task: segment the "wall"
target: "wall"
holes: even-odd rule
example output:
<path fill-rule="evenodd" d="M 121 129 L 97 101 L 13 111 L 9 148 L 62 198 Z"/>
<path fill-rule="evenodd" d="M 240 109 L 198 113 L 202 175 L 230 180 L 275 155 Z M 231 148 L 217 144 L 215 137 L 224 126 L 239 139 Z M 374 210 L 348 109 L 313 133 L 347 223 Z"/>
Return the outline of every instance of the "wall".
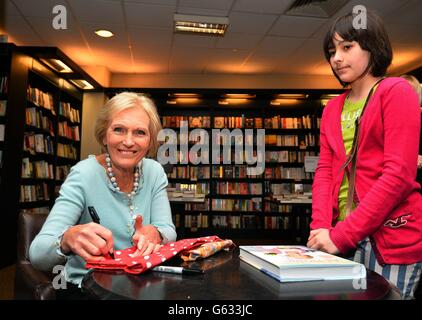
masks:
<path fill-rule="evenodd" d="M 90 154 L 101 154 L 101 149 L 95 138 L 94 131 L 95 121 L 98 113 L 101 108 L 104 104 L 106 100 L 105 93 L 84 93 L 83 103 L 82 122 L 81 152 L 81 160 L 86 158 Z"/>
<path fill-rule="evenodd" d="M 110 86 L 110 82 L 111 74 L 107 67 L 103 66 L 82 66 L 85 72 L 86 72 L 94 78 L 100 85 L 104 87 L 108 87 Z"/>

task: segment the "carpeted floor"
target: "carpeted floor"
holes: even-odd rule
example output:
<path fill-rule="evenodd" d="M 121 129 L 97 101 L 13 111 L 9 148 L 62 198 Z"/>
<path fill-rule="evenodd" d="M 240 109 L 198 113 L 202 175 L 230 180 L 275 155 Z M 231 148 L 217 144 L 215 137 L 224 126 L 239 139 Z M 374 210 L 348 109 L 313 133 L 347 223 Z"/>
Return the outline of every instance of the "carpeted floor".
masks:
<path fill-rule="evenodd" d="M 15 265 L 14 265 L 1 269 L 0 270 L 0 300 L 9 300 L 13 299 L 14 294 L 13 289 L 14 289 L 15 269 Z"/>

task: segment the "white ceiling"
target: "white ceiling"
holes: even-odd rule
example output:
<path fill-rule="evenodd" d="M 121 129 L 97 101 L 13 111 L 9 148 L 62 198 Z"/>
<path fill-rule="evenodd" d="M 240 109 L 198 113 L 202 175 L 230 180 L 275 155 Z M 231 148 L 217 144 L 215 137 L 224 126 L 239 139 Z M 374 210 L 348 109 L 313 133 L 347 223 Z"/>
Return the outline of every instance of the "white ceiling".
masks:
<path fill-rule="evenodd" d="M 384 18 L 394 49 L 393 72 L 413 69 L 422 65 L 422 0 L 351 0 L 330 19 L 286 16 L 282 14 L 294 0 L 102 0 L 6 0 L 5 28 L 10 40 L 19 45 L 56 46 L 82 67 L 105 67 L 112 73 L 163 74 L 249 74 L 265 75 L 292 74 L 325 75 L 332 74 L 322 54 L 322 40 L 328 26 L 335 17 L 351 11 L 353 6 L 360 4 L 376 11 Z M 185 14 L 227 16 L 230 22 L 226 35 L 222 37 L 174 34 L 172 29 L 174 13 Z M 68 30 L 55 30 L 52 26 L 52 8 L 60 3 L 67 8 Z M 100 38 L 93 33 L 99 28 L 112 30 L 116 35 L 108 39 Z"/>

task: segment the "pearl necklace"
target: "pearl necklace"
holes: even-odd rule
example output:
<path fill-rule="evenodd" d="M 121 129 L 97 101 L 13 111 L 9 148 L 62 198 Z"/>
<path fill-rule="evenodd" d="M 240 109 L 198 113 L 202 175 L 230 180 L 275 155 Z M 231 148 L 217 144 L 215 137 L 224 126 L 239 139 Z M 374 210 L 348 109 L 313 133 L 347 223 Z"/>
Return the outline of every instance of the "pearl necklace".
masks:
<path fill-rule="evenodd" d="M 135 167 L 134 178 L 133 187 L 132 191 L 128 193 L 123 193 L 127 196 L 129 204 L 129 211 L 133 220 L 137 219 L 136 218 L 136 214 L 135 216 L 134 211 L 136 209 L 133 204 L 133 198 L 135 195 L 139 187 L 139 179 L 140 175 L 139 171 L 139 167 L 141 167 L 141 172 L 142 170 L 142 164 L 141 166 L 137 166 Z M 107 170 L 108 175 L 112 184 L 115 189 L 115 191 L 121 191 L 120 187 L 118 185 L 117 180 L 114 173 L 112 168 L 112 164 L 110 156 L 107 152 L 106 154 L 105 161 L 106 162 Z"/>

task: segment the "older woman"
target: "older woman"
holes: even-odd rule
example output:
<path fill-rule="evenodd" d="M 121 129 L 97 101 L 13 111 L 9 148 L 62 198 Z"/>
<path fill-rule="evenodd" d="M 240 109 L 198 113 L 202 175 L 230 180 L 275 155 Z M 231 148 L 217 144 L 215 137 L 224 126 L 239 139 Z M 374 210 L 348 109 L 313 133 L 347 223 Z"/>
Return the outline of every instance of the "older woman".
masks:
<path fill-rule="evenodd" d="M 132 93 L 124 92 L 111 98 L 99 113 L 95 128 L 96 139 L 102 146 L 105 153 L 98 156 L 91 156 L 75 165 L 60 189 L 60 193 L 42 229 L 31 244 L 30 251 L 30 260 L 35 267 L 44 270 L 50 270 L 56 265 L 65 264 L 66 281 L 79 287 L 84 274 L 88 271 L 85 267 L 86 260 L 100 260 L 113 251 L 126 248 L 136 244 L 138 248 L 137 255 L 145 255 L 157 250 L 161 244 L 177 240 L 166 191 L 167 177 L 161 165 L 157 162 L 144 156 L 154 156 L 158 148 L 157 136 L 161 126 L 155 106 L 149 98 Z M 94 207 L 100 219 L 100 224 L 92 222 L 88 207 Z"/>

